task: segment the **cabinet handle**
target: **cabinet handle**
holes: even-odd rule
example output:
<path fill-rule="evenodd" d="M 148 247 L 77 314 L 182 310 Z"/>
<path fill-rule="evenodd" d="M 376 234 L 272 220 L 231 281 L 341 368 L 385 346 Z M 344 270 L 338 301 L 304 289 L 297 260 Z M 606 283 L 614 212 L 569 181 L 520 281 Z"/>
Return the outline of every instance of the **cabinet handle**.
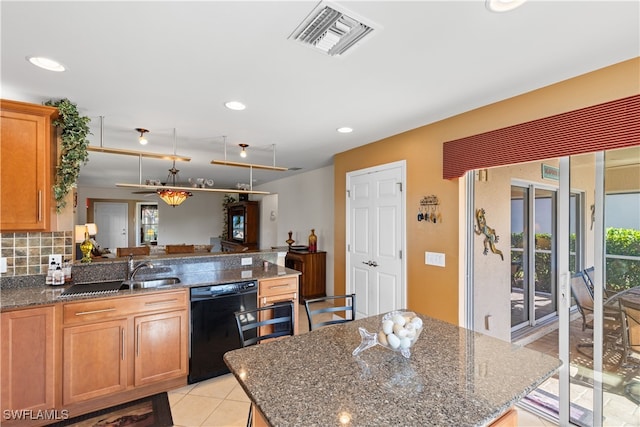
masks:
<path fill-rule="evenodd" d="M 38 192 L 38 199 L 37 214 L 37 218 L 38 222 L 42 221 L 42 192 L 40 189 Z"/>
<path fill-rule="evenodd" d="M 269 289 L 281 288 L 285 287 L 289 287 L 292 285 L 290 284 L 281 284 L 279 285 L 273 285 L 269 286 Z"/>
<path fill-rule="evenodd" d="M 122 344 L 121 359 L 124 360 L 125 360 L 125 330 L 123 327 L 122 331 L 121 336 L 122 334 Z"/>
<path fill-rule="evenodd" d="M 139 357 L 140 343 L 140 325 L 137 326 L 136 347 L 136 357 Z"/>
<path fill-rule="evenodd" d="M 100 313 L 116 311 L 116 308 L 108 308 L 104 309 L 90 311 L 80 312 L 75 313 L 76 316 L 86 315 Z"/>
<path fill-rule="evenodd" d="M 172 303 L 177 301 L 177 298 L 173 298 L 175 299 L 161 300 L 162 301 L 146 302 L 145 304 L 146 306 L 150 306 L 155 305 Z"/>

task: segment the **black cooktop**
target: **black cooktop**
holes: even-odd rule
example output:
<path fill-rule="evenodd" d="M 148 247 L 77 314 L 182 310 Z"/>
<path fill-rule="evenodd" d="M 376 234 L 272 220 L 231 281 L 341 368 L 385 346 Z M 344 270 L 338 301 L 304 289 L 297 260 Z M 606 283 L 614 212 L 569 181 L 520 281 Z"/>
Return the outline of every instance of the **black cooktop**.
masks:
<path fill-rule="evenodd" d="M 104 282 L 87 284 L 75 284 L 61 293 L 59 298 L 70 297 L 96 295 L 116 294 L 121 288 L 123 283 L 121 279 L 117 281 Z"/>

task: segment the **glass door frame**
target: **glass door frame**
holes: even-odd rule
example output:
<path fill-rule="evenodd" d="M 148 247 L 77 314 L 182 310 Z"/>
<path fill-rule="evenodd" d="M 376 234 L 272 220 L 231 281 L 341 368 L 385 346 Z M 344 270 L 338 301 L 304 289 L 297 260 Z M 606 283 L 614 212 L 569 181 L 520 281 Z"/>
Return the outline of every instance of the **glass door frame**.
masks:
<path fill-rule="evenodd" d="M 524 267 L 526 283 L 523 283 L 523 294 L 528 300 L 525 305 L 528 311 L 526 320 L 511 328 L 512 333 L 527 327 L 533 327 L 548 320 L 556 317 L 558 308 L 557 300 L 558 296 L 558 282 L 555 276 L 550 277 L 551 284 L 551 299 L 554 306 L 551 312 L 539 318 L 536 318 L 535 297 L 536 293 L 535 274 L 535 263 L 537 251 L 535 226 L 536 222 L 536 210 L 537 190 L 550 191 L 554 196 L 551 205 L 552 214 L 551 225 L 552 232 L 550 250 L 550 271 L 556 271 L 558 253 L 557 248 L 557 233 L 558 227 L 557 222 L 559 187 L 536 182 L 532 182 L 516 179 L 511 179 L 511 187 L 518 187 L 525 190 L 528 199 L 525 205 L 528 210 L 526 217 L 527 224 L 524 228 L 527 234 L 522 253 L 527 255 L 527 259 L 522 263 L 527 263 Z"/>
<path fill-rule="evenodd" d="M 570 275 L 569 261 L 570 251 L 569 239 L 570 227 L 569 220 L 571 188 L 570 183 L 570 156 L 558 157 L 559 177 L 557 199 L 556 237 L 557 251 L 557 278 L 559 337 L 558 350 L 562 365 L 559 370 L 559 425 L 569 425 L 570 391 L 570 360 L 569 333 L 571 302 L 571 294 L 569 285 Z M 595 162 L 594 239 L 594 267 L 596 273 L 594 279 L 594 329 L 593 333 L 594 353 L 593 415 L 594 425 L 599 425 L 603 418 L 603 379 L 602 375 L 603 316 L 604 250 L 604 151 L 595 152 Z M 469 239 L 465 239 L 467 243 L 464 250 L 464 281 L 462 285 L 464 289 L 463 320 L 465 328 L 474 330 L 474 251 Z M 473 235 L 475 195 L 475 171 L 468 171 L 464 180 L 465 206 L 464 232 L 468 237 Z"/>

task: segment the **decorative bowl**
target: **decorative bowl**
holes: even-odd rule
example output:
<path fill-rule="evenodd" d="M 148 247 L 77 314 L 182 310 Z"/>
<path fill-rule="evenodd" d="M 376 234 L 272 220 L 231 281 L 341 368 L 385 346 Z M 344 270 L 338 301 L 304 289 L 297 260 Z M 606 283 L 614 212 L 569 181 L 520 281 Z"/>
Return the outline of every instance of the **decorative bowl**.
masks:
<path fill-rule="evenodd" d="M 410 350 L 417 340 L 423 328 L 423 324 L 422 319 L 413 312 L 407 311 L 392 311 L 384 315 L 381 321 L 380 328 L 377 333 L 369 333 L 365 328 L 358 328 L 362 338 L 361 345 L 352 352 L 354 356 L 358 354 L 362 351 L 377 344 L 394 351 L 399 352 L 406 358 L 410 357 Z"/>

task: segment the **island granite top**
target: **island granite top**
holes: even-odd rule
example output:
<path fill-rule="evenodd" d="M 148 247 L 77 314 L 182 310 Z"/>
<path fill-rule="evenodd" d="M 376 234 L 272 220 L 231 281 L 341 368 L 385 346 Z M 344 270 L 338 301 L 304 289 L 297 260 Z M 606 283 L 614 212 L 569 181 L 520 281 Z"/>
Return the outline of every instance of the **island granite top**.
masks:
<path fill-rule="evenodd" d="M 479 426 L 488 425 L 557 371 L 562 363 L 559 359 L 422 315 L 424 330 L 411 350 L 411 358 L 405 359 L 401 354 L 377 345 L 353 357 L 351 352 L 360 345 L 361 339 L 358 327 L 363 327 L 370 332 L 379 331 L 381 315 L 327 327 L 303 334 L 228 352 L 223 358 L 246 392 L 272 426 L 282 427 L 291 426 Z"/>

